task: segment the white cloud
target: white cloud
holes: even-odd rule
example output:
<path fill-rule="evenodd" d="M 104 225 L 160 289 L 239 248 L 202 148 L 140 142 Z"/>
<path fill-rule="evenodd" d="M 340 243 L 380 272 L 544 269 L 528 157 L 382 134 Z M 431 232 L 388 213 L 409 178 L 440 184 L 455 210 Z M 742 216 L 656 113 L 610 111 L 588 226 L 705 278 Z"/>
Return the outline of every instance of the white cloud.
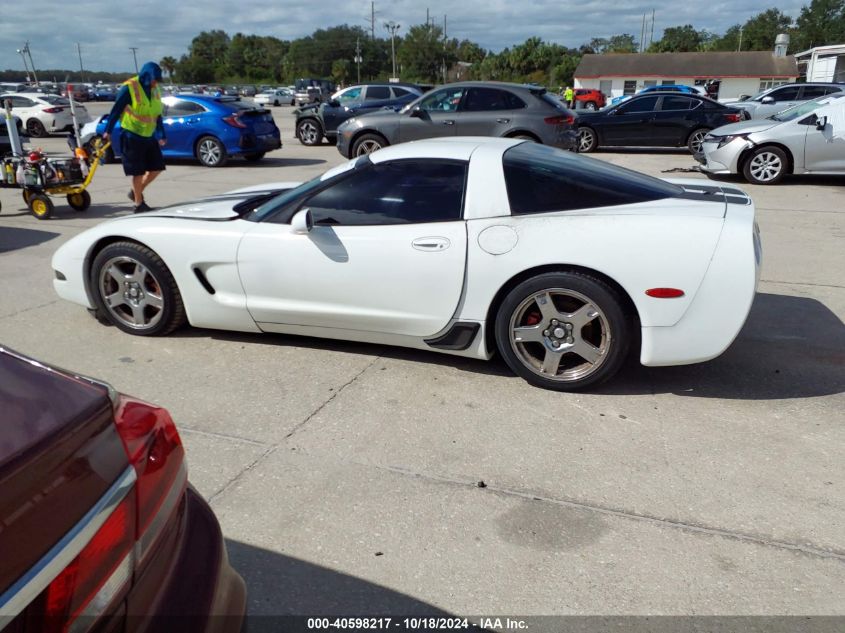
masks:
<path fill-rule="evenodd" d="M 138 62 L 161 59 L 164 55 L 182 56 L 195 35 L 204 30 L 221 29 L 232 35 L 238 31 L 289 39 L 308 35 L 316 29 L 344 23 L 369 28 L 370 5 L 369 1 L 335 2 L 288 0 L 275 4 L 241 4 L 226 0 L 205 0 L 201 2 L 175 2 L 171 0 L 150 0 L 132 5 L 103 0 L 37 0 L 29 2 L 26 10 L 7 13 L 0 25 L 0 67 L 23 69 L 23 63 L 15 51 L 28 39 L 37 68 L 79 68 L 75 43 L 80 41 L 85 69 L 120 71 L 133 70 L 131 46 L 138 47 Z M 536 35 L 546 40 L 575 47 L 594 38 L 629 32 L 639 39 L 644 12 L 650 14 L 655 3 L 642 0 L 587 0 L 575 3 L 546 0 L 515 2 L 511 0 L 465 0 L 459 3 L 443 0 L 432 0 L 428 5 L 433 20 L 441 26 L 446 13 L 448 36 L 473 40 L 488 49 L 500 50 Z M 665 27 L 691 23 L 697 28 L 720 33 L 773 6 L 796 18 L 804 1 L 782 0 L 780 4 L 755 0 L 717 1 L 703 6 L 700 0 L 684 0 L 659 7 L 655 22 L 655 40 Z M 404 33 L 410 25 L 424 23 L 426 4 L 410 0 L 376 0 L 376 35 L 385 37 L 383 23 L 388 20 L 400 22 Z M 46 20 L 33 19 L 33 15 L 51 16 Z"/>

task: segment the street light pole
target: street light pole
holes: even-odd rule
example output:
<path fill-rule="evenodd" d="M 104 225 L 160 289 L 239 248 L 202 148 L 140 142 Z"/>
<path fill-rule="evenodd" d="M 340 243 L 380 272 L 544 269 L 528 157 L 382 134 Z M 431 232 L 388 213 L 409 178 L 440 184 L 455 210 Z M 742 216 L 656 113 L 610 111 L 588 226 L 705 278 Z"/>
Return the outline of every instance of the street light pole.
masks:
<path fill-rule="evenodd" d="M 29 60 L 32 71 L 33 79 L 37 87 L 39 85 L 39 81 L 38 81 L 34 62 L 31 53 L 31 51 L 28 40 L 22 50 L 22 52 L 29 56 Z"/>
<path fill-rule="evenodd" d="M 77 42 L 78 55 L 79 57 L 80 69 L 81 81 L 84 81 L 84 72 L 82 59 L 81 52 L 81 47 L 79 42 Z"/>
<path fill-rule="evenodd" d="M 138 72 L 137 56 L 136 53 L 138 49 L 137 47 L 128 47 L 132 50 L 133 54 L 133 58 L 135 67 L 136 75 Z"/>
<path fill-rule="evenodd" d="M 26 75 L 26 81 L 29 82 L 30 78 L 30 72 L 28 64 L 26 59 L 25 54 L 23 49 L 17 49 L 17 52 L 20 54 L 24 64 Z"/>
<path fill-rule="evenodd" d="M 401 25 L 391 21 L 388 22 L 383 25 L 391 34 L 392 67 L 392 77 L 396 79 L 396 66 L 395 43 L 395 35 L 397 31 L 401 28 Z"/>
<path fill-rule="evenodd" d="M 362 56 L 360 54 L 361 50 L 360 49 L 360 38 L 356 38 L 356 52 L 354 60 L 357 66 L 357 73 L 358 83 L 360 84 L 361 82 L 360 65 L 363 60 Z"/>

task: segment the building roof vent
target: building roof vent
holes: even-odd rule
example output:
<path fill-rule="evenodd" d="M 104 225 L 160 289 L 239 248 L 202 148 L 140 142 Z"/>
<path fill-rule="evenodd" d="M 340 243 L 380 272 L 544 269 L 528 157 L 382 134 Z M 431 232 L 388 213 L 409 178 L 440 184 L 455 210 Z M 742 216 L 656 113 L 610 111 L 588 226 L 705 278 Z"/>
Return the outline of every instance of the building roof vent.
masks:
<path fill-rule="evenodd" d="M 790 41 L 790 36 L 787 34 L 778 34 L 775 41 L 774 54 L 775 57 L 786 57 L 787 51 Z"/>

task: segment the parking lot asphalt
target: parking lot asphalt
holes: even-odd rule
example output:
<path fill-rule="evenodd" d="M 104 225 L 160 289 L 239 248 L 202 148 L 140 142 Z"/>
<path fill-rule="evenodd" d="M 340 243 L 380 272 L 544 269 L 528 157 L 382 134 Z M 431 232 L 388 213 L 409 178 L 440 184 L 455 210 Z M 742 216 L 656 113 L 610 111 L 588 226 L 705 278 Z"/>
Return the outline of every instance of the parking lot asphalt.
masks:
<path fill-rule="evenodd" d="M 74 212 L 60 200 L 52 220 L 39 221 L 27 213 L 18 190 L 0 189 L 0 341 L 22 353 L 110 381 L 117 389 L 168 407 L 179 426 L 187 450 L 192 484 L 210 501 L 221 522 L 234 567 L 246 578 L 252 614 L 662 614 L 845 614 L 845 212 L 845 178 L 802 178 L 769 188 L 737 183 L 755 199 L 764 248 L 762 280 L 750 317 L 735 344 L 720 358 L 698 366 L 646 369 L 632 363 L 609 384 L 586 394 L 562 394 L 536 389 L 512 375 L 498 358 L 488 363 L 398 348 L 276 335 L 250 335 L 186 328 L 167 338 L 133 337 L 98 324 L 80 307 L 58 299 L 51 286 L 50 256 L 62 242 L 98 222 L 132 212 L 121 166 L 106 165 L 90 187 L 94 205 L 85 213 Z M 217 170 L 186 162 L 171 164 L 146 194 L 149 204 L 160 206 L 258 183 L 308 179 L 343 161 L 334 146 L 303 147 L 294 139 L 291 108 L 273 108 L 285 145 L 256 165 L 236 160 Z M 654 175 L 704 178 L 698 174 L 662 174 L 663 169 L 691 167 L 695 161 L 683 151 L 637 151 L 594 156 Z M 33 139 L 47 151 L 64 152 L 63 138 Z M 91 113 L 106 112 L 107 105 L 91 104 Z"/>

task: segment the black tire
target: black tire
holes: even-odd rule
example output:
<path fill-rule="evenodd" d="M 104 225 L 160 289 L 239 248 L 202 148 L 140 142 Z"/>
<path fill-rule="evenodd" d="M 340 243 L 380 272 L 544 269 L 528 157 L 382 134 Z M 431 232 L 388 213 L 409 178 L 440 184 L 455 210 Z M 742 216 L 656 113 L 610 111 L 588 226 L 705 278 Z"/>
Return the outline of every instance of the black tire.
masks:
<path fill-rule="evenodd" d="M 354 157 L 369 154 L 389 145 L 386 139 L 381 135 L 373 133 L 365 133 L 357 138 L 352 145 L 351 153 L 351 157 Z"/>
<path fill-rule="evenodd" d="M 208 167 L 215 168 L 224 166 L 228 160 L 228 154 L 225 147 L 221 141 L 213 136 L 208 135 L 200 138 L 197 142 L 195 152 L 197 159 L 203 166 Z"/>
<path fill-rule="evenodd" d="M 694 155 L 701 153 L 701 142 L 706 135 L 710 132 L 710 128 L 697 128 L 690 133 L 686 143 L 688 150 Z"/>
<path fill-rule="evenodd" d="M 98 313 L 124 332 L 140 336 L 164 336 L 186 323 L 185 310 L 177 284 L 163 260 L 151 249 L 133 242 L 117 242 L 107 246 L 94 258 L 89 277 L 90 288 Z M 124 287 L 108 272 L 113 267 L 118 268 Z M 107 305 L 106 296 L 121 295 L 111 308 Z M 151 296 L 159 299 L 160 306 L 150 301 Z M 136 294 L 130 297 L 134 289 Z"/>
<path fill-rule="evenodd" d="M 273 105 L 275 107 L 276 107 L 280 106 L 280 102 L 278 100 L 274 100 Z"/>
<path fill-rule="evenodd" d="M 632 338 L 631 320 L 624 310 L 624 302 L 618 291 L 604 281 L 586 274 L 574 272 L 543 273 L 522 282 L 510 290 L 499 307 L 495 320 L 495 336 L 498 349 L 507 364 L 514 372 L 532 385 L 558 391 L 573 391 L 595 386 L 616 374 L 626 359 Z M 521 335 L 515 332 L 516 328 L 522 329 Z"/>
<path fill-rule="evenodd" d="M 315 146 L 321 144 L 324 133 L 322 126 L 318 120 L 310 117 L 298 120 L 296 124 L 296 135 L 302 144 L 308 146 Z"/>
<path fill-rule="evenodd" d="M 335 135 L 326 135 L 325 139 L 327 143 L 333 146 L 337 146 L 337 136 Z"/>
<path fill-rule="evenodd" d="M 578 147 L 577 151 L 580 153 L 588 153 L 594 151 L 598 148 L 598 136 L 596 132 L 592 127 L 585 126 L 578 128 Z"/>
<path fill-rule="evenodd" d="M 39 220 L 45 220 L 50 218 L 54 211 L 54 205 L 52 201 L 47 195 L 40 193 L 30 193 L 28 201 L 28 206 L 32 214 Z"/>
<path fill-rule="evenodd" d="M 515 134 L 509 137 L 511 138 L 533 142 L 539 142 L 537 138 L 529 134 L 519 133 L 521 134 Z"/>
<path fill-rule="evenodd" d="M 742 167 L 744 176 L 749 183 L 761 185 L 771 185 L 779 183 L 789 171 L 789 160 L 785 151 L 775 146 L 763 146 L 757 148 L 747 156 Z"/>
<path fill-rule="evenodd" d="M 258 152 L 256 153 L 245 154 L 244 157 L 245 160 L 251 162 L 257 162 L 263 159 L 266 153 L 267 152 Z"/>
<path fill-rule="evenodd" d="M 584 108 L 589 111 L 595 111 L 598 109 L 597 105 L 595 101 L 588 101 L 584 104 Z"/>
<path fill-rule="evenodd" d="M 47 132 L 43 124 L 37 119 L 32 118 L 26 121 L 26 131 L 29 136 L 36 137 L 44 137 L 48 136 Z"/>
<path fill-rule="evenodd" d="M 91 196 L 87 190 L 83 190 L 82 192 L 67 194 L 67 201 L 69 206 L 76 211 L 82 212 L 88 209 L 91 203 Z"/>

